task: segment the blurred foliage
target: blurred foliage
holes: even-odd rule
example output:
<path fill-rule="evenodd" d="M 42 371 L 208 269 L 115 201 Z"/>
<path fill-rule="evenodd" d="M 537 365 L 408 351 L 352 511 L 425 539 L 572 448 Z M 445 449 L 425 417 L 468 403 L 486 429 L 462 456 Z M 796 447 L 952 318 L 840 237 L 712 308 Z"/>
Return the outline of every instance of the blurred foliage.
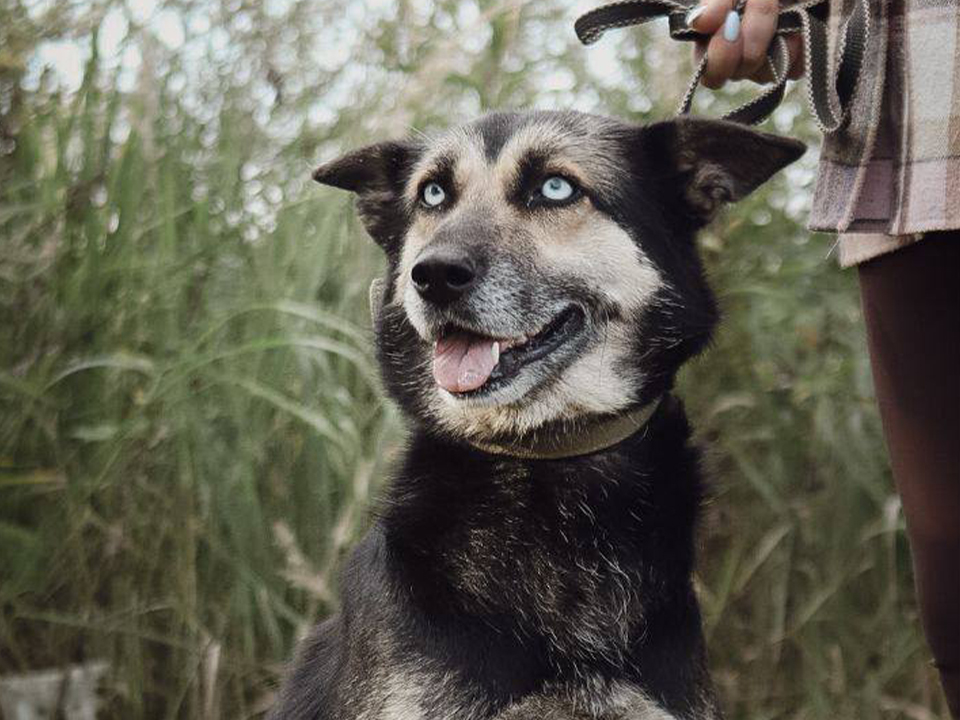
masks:
<path fill-rule="evenodd" d="M 575 45 L 572 7 L 557 0 L 367 3 L 320 0 L 176 0 L 144 13 L 141 2 L 0 2 L 0 673 L 12 673 L 95 658 L 111 661 L 105 717 L 253 717 L 262 712 L 297 637 L 336 605 L 336 567 L 360 532 L 401 434 L 396 412 L 383 401 L 370 354 L 365 287 L 381 263 L 343 196 L 307 185 L 312 164 L 363 141 L 454 124 L 493 107 L 574 107 L 644 120 L 670 115 L 689 68 L 685 50 L 666 43 L 656 29 L 620 33 L 588 51 Z M 816 159 L 814 153 L 719 221 L 703 238 L 703 252 L 724 306 L 725 322 L 712 350 L 684 371 L 680 391 L 705 442 L 716 484 L 703 524 L 700 586 L 714 671 L 731 718 L 946 718 L 918 629 L 901 515 L 889 478 L 872 395 L 854 278 L 826 258 L 831 241 L 803 230 Z M 85 59 L 78 88 L 42 66 L 50 47 L 68 47 Z M 818 141 L 794 91 L 771 123 L 779 131 Z M 697 100 L 700 111 L 717 115 L 743 92 L 736 90 Z"/>

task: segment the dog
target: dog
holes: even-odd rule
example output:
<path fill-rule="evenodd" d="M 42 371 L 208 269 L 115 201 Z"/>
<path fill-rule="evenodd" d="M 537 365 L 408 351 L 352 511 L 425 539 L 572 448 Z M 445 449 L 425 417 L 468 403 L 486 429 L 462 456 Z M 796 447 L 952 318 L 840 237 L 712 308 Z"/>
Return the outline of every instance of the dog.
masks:
<path fill-rule="evenodd" d="M 704 483 L 683 406 L 670 392 L 680 365 L 706 348 L 719 317 L 697 253 L 696 234 L 725 204 L 739 200 L 803 153 L 804 144 L 722 121 L 684 118 L 642 126 L 581 112 L 493 113 L 437 136 L 372 144 L 319 167 L 314 176 L 320 183 L 353 192 L 364 227 L 386 254 L 387 274 L 372 290 L 376 351 L 386 391 L 402 410 L 410 428 L 408 442 L 372 528 L 351 555 L 341 578 L 342 611 L 320 624 L 302 646 L 270 717 L 288 720 L 713 720 L 722 716 L 709 676 L 698 605 L 692 584 L 695 529 Z"/>

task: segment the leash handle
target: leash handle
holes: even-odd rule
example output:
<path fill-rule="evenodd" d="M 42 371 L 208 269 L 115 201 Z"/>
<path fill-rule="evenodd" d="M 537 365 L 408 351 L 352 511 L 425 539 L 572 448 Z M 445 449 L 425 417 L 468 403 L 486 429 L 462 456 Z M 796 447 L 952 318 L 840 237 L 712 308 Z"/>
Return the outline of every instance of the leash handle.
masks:
<path fill-rule="evenodd" d="M 801 0 L 794 4 L 780 8 L 776 33 L 767 53 L 767 64 L 774 79 L 756 97 L 723 116 L 725 120 L 752 125 L 764 121 L 780 103 L 785 91 L 790 61 L 786 36 L 801 33 L 803 38 L 808 82 L 808 101 L 819 128 L 826 135 L 841 129 L 848 119 L 850 106 L 859 81 L 870 30 L 869 0 L 857 0 L 853 10 L 839 30 L 837 73 L 830 78 L 828 58 L 827 0 Z M 671 38 L 681 41 L 707 40 L 709 36 L 696 32 L 686 24 L 686 17 L 693 5 L 682 0 L 621 0 L 590 10 L 575 21 L 575 32 L 584 46 L 598 41 L 607 30 L 638 25 L 663 17 L 667 17 Z M 701 60 L 685 91 L 677 114 L 688 114 L 707 64 L 706 54 Z M 738 0 L 736 11 L 742 14 L 745 0 Z"/>

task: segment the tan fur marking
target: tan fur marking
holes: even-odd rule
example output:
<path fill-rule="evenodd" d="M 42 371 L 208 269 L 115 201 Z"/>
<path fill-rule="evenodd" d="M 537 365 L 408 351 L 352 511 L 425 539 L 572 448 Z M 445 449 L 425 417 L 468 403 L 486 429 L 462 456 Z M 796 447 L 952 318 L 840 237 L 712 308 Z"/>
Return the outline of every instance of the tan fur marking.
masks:
<path fill-rule="evenodd" d="M 542 254 L 544 264 L 552 270 L 575 275 L 588 286 L 600 290 L 628 314 L 640 308 L 644 303 L 661 286 L 660 276 L 626 232 L 608 217 L 585 203 L 558 214 L 556 224 L 535 234 L 536 245 Z"/>
<path fill-rule="evenodd" d="M 497 162 L 500 179 L 514 172 L 521 160 L 531 151 L 548 154 L 551 162 L 571 169 L 575 177 L 596 188 L 606 190 L 623 175 L 623 162 L 618 152 L 610 149 L 609 141 L 603 135 L 602 126 L 572 131 L 556 120 L 547 120 L 527 125 L 511 137 L 499 155 Z"/>

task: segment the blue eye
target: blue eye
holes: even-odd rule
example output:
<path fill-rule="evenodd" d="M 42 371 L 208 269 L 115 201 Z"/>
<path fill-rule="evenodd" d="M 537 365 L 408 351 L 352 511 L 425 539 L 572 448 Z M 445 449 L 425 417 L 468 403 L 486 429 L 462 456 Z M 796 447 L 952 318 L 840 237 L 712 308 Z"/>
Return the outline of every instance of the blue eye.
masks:
<path fill-rule="evenodd" d="M 551 176 L 546 179 L 541 187 L 541 192 L 544 198 L 551 201 L 563 201 L 572 197 L 574 193 L 574 188 L 572 184 L 561 176 Z"/>
<path fill-rule="evenodd" d="M 442 186 L 434 181 L 425 185 L 421 193 L 422 202 L 429 207 L 436 207 L 443 203 L 446 198 L 446 194 Z"/>

